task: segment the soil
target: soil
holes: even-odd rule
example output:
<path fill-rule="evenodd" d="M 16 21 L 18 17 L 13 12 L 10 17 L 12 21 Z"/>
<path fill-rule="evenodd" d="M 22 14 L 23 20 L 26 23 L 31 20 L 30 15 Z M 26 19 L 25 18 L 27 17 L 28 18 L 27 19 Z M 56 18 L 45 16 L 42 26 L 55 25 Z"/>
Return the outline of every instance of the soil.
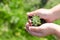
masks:
<path fill-rule="evenodd" d="M 40 24 L 36 24 L 38 25 L 33 24 L 33 21 L 32 23 L 32 26 L 39 26 L 45 23 L 47 23 L 46 20 L 45 20 L 41 18 L 40 17 L 40 22 L 39 20 Z M 31 20 L 32 22 L 33 20 L 31 19 L 34 17 L 29 16 L 29 17 Z"/>

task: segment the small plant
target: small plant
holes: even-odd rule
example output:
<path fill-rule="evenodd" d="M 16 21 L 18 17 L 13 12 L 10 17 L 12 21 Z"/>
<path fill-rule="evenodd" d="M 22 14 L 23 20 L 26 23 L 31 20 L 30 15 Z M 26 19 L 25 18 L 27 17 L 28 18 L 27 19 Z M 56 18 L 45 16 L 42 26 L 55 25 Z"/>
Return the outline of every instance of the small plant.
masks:
<path fill-rule="evenodd" d="M 39 26 L 44 23 L 45 23 L 47 22 L 43 19 L 42 19 L 38 16 L 34 16 L 31 18 L 32 24 L 32 26 Z"/>
<path fill-rule="evenodd" d="M 39 26 L 41 23 L 41 21 L 39 17 L 37 16 L 33 16 L 32 19 L 32 25 L 35 26 Z"/>

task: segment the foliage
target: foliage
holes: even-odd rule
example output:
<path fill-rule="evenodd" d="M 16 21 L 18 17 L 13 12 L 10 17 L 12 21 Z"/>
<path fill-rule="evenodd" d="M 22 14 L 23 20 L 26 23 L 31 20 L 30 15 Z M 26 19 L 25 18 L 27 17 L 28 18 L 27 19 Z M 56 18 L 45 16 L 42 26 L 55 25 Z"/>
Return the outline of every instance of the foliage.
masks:
<path fill-rule="evenodd" d="M 40 26 L 41 25 L 41 21 L 39 17 L 38 16 L 34 16 L 32 19 L 32 22 L 33 26 Z"/>
<path fill-rule="evenodd" d="M 48 0 L 50 1 L 46 0 L 42 0 L 44 1 L 38 0 L 0 0 L 0 40 L 56 40 L 52 38 L 54 37 L 50 36 L 48 36 L 44 38 L 40 38 L 30 35 L 25 29 L 25 25 L 27 21 L 27 17 L 26 13 L 37 9 L 40 8 L 44 7 L 45 8 L 50 8 L 54 6 L 59 3 L 60 3 L 60 0 Z"/>

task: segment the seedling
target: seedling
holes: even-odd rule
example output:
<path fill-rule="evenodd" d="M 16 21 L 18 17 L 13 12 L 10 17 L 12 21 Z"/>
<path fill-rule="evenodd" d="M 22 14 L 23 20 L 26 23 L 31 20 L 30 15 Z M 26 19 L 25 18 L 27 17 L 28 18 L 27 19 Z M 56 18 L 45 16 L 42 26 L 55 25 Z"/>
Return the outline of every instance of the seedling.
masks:
<path fill-rule="evenodd" d="M 42 19 L 38 16 L 34 16 L 31 18 L 32 24 L 32 26 L 39 26 L 44 23 L 45 23 L 47 22 L 43 19 Z"/>
<path fill-rule="evenodd" d="M 41 24 L 41 21 L 39 17 L 37 16 L 33 16 L 32 19 L 32 24 L 33 26 L 37 26 Z"/>

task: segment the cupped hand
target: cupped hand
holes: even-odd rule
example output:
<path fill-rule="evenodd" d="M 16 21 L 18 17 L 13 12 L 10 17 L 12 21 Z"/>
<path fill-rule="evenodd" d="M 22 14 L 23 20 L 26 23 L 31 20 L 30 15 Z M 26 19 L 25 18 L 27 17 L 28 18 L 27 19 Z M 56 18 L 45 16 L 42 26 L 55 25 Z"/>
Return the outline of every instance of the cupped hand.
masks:
<path fill-rule="evenodd" d="M 47 23 L 43 24 L 40 26 L 30 26 L 30 24 L 28 22 L 26 25 L 26 29 L 31 35 L 39 37 L 43 37 L 51 34 L 55 34 L 55 28 L 58 26 L 55 24 L 51 23 Z"/>
<path fill-rule="evenodd" d="M 28 21 L 29 21 L 26 25 L 26 30 L 31 34 L 35 36 L 40 36 L 38 37 L 46 36 L 50 34 L 54 34 L 54 30 L 53 26 L 54 24 L 50 22 L 52 22 L 56 19 L 55 18 L 51 10 L 49 9 L 40 9 L 30 12 L 27 13 L 28 17 Z M 43 24 L 40 26 L 36 27 L 31 25 L 32 24 L 31 21 L 31 17 L 35 16 L 33 15 L 36 15 L 45 20 L 46 20 L 47 23 Z"/>
<path fill-rule="evenodd" d="M 27 13 L 28 17 L 28 23 L 26 25 L 26 30 L 31 34 L 35 36 L 42 37 L 52 34 L 54 34 L 58 36 L 59 38 L 60 36 L 60 25 L 55 25 L 57 24 L 52 23 L 53 21 L 59 19 L 60 17 L 60 8 L 59 10 L 60 5 L 58 5 L 56 6 L 51 9 L 40 9 L 30 12 Z M 37 26 L 32 26 L 31 23 L 32 25 L 31 21 L 31 17 L 35 16 L 33 15 L 36 15 L 45 20 L 47 23 L 45 23 L 41 25 L 36 27 Z"/>
<path fill-rule="evenodd" d="M 27 13 L 28 17 L 33 17 L 35 15 L 36 15 L 45 20 L 47 21 L 45 22 L 53 22 L 55 19 L 56 21 L 56 19 L 53 13 L 50 9 L 40 9 L 30 12 Z M 30 19 L 31 18 L 29 18 L 29 19 Z"/>

